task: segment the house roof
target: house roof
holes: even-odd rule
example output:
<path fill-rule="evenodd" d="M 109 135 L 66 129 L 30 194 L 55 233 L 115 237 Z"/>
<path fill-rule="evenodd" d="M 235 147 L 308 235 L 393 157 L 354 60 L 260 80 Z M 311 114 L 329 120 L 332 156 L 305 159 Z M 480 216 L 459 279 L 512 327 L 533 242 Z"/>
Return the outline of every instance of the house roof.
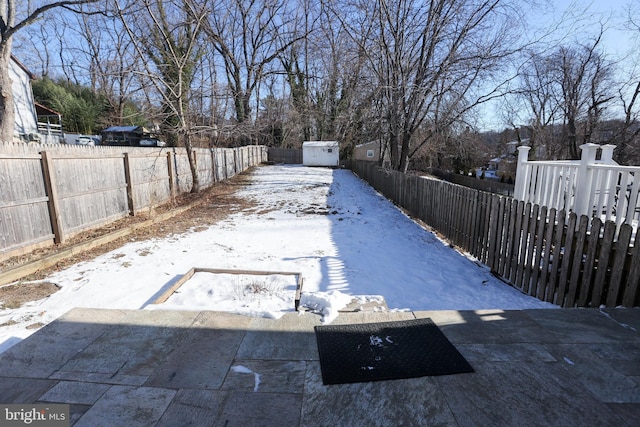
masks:
<path fill-rule="evenodd" d="M 356 147 L 360 147 L 367 146 L 375 144 L 381 145 L 381 141 L 379 140 L 375 140 L 373 141 L 372 141 L 356 145 Z"/>
<path fill-rule="evenodd" d="M 140 126 L 112 126 L 108 128 L 103 130 L 102 132 L 121 132 L 128 133 L 126 132 L 133 133 L 148 133 L 148 132 L 144 127 Z"/>
<path fill-rule="evenodd" d="M 36 109 L 36 114 L 39 116 L 62 116 L 62 113 L 60 113 L 41 104 L 37 102 L 34 102 Z"/>
<path fill-rule="evenodd" d="M 37 77 L 23 64 L 12 54 L 11 56 L 11 60 L 23 70 L 28 76 L 31 80 L 33 80 Z"/>

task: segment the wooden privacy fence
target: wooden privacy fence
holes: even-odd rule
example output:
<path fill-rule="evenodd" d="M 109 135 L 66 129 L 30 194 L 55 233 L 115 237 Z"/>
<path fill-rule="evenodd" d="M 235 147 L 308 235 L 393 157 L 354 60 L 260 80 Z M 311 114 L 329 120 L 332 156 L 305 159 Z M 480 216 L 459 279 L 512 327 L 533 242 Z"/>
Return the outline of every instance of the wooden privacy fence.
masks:
<path fill-rule="evenodd" d="M 457 184 L 483 191 L 509 196 L 513 196 L 515 185 L 491 179 L 484 179 L 462 175 L 434 168 L 428 168 L 426 172 L 441 179 Z"/>
<path fill-rule="evenodd" d="M 190 191 L 192 180 L 186 150 L 181 148 L 101 147 L 18 144 L 0 144 L 0 260 L 41 247 L 64 241 L 75 234 L 154 207 L 171 200 L 176 194 Z M 234 148 L 194 149 L 199 180 L 204 188 L 229 178 L 268 159 L 266 149 L 260 145 Z"/>
<path fill-rule="evenodd" d="M 632 226 L 628 224 L 621 225 L 618 240 L 614 239 L 617 223 L 570 213 L 519 201 L 509 197 L 483 192 L 432 178 L 415 176 L 382 169 L 368 162 L 354 161 L 351 167 L 357 174 L 385 196 L 436 230 L 458 247 L 474 256 L 490 267 L 492 272 L 527 294 L 564 307 L 639 306 L 640 258 L 640 245 L 631 246 Z"/>
<path fill-rule="evenodd" d="M 302 149 L 275 148 L 271 147 L 268 150 L 268 161 L 273 163 L 296 164 L 303 164 L 302 153 Z"/>

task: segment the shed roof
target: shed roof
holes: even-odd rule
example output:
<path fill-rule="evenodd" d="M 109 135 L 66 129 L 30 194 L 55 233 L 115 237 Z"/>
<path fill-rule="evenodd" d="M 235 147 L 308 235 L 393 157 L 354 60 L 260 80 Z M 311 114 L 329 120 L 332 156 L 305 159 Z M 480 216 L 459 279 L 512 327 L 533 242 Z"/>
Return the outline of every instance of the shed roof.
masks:
<path fill-rule="evenodd" d="M 304 141 L 303 144 L 303 148 L 306 147 L 336 147 L 339 145 L 338 141 Z"/>

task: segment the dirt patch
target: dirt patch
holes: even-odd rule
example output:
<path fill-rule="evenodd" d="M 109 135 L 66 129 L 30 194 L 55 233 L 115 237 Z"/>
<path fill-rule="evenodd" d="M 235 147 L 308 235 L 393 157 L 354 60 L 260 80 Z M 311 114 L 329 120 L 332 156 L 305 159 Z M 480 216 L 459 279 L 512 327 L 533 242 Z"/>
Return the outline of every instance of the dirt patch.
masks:
<path fill-rule="evenodd" d="M 186 194 L 179 197 L 173 202 L 155 208 L 149 212 L 125 218 L 99 228 L 78 234 L 65 243 L 36 250 L 30 253 L 0 261 L 0 271 L 12 268 L 47 257 L 72 246 L 130 227 L 165 212 L 182 207 L 191 207 L 176 216 L 148 227 L 137 229 L 128 235 L 94 249 L 78 254 L 59 262 L 55 266 L 41 270 L 11 285 L 0 287 L 0 308 L 16 308 L 25 302 L 41 299 L 58 290 L 56 284 L 30 283 L 37 280 L 41 280 L 54 272 L 82 261 L 89 260 L 120 247 L 129 242 L 147 240 L 154 238 L 162 238 L 191 231 L 201 231 L 239 211 L 255 207 L 254 203 L 238 197 L 234 194 L 250 184 L 251 169 L 222 183 L 217 184 L 196 194 Z M 22 296 L 9 300 L 9 293 Z M 140 256 L 153 256 L 149 253 L 139 253 Z M 116 259 L 122 254 L 115 254 Z"/>
<path fill-rule="evenodd" d="M 59 290 L 58 286 L 49 282 L 38 282 L 36 283 L 22 283 L 7 285 L 0 287 L 0 309 L 16 309 L 22 306 L 25 302 L 36 301 L 48 297 Z"/>

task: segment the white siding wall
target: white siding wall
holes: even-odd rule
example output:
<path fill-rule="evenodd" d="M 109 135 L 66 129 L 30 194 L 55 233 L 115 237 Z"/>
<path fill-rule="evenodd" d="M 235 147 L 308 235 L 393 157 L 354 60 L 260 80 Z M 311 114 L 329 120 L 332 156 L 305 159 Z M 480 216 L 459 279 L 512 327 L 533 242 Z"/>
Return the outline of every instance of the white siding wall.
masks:
<path fill-rule="evenodd" d="M 33 96 L 31 88 L 29 75 L 17 64 L 12 60 L 9 67 L 9 73 L 12 80 L 12 85 L 16 117 L 15 118 L 15 128 L 14 132 L 15 136 L 34 134 L 38 132 L 37 125 L 37 120 Z"/>

